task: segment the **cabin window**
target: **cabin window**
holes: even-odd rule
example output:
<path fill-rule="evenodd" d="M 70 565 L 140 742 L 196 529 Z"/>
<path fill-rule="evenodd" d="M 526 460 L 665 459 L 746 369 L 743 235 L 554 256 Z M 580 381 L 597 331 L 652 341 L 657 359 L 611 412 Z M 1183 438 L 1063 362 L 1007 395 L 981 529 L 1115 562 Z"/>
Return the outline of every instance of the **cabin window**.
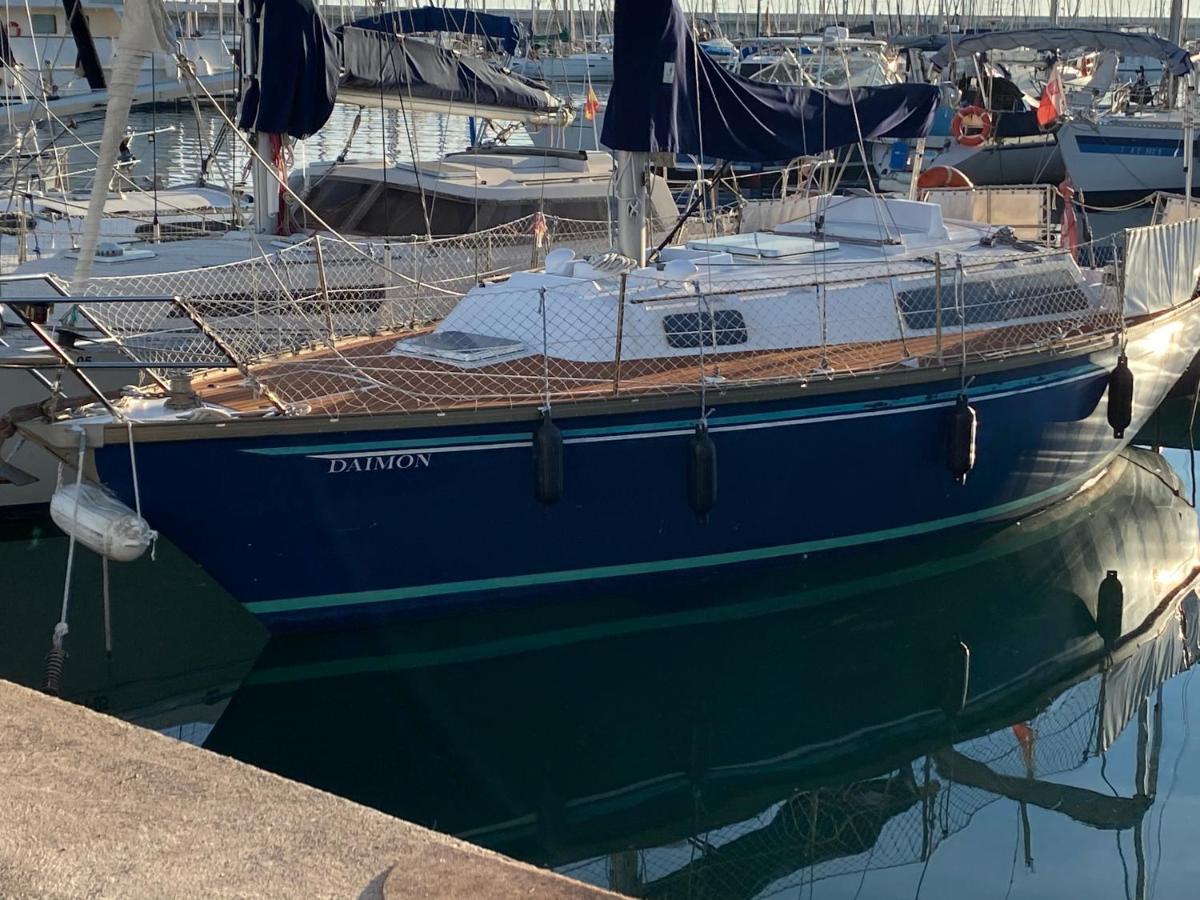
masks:
<path fill-rule="evenodd" d="M 748 339 L 746 323 L 742 312 L 737 310 L 718 310 L 711 314 L 707 312 L 693 312 L 664 315 L 663 323 L 668 345 L 677 349 L 737 345 L 746 343 Z"/>
<path fill-rule="evenodd" d="M 31 14 L 30 18 L 32 33 L 40 35 L 53 35 L 58 33 L 56 16 L 53 14 Z"/>
<path fill-rule="evenodd" d="M 967 275 L 962 287 L 962 299 L 966 325 L 1000 322 L 1051 315 L 1060 315 L 1087 309 L 1091 302 L 1075 277 L 1069 270 L 1053 270 L 1012 275 L 1006 277 Z M 897 301 L 908 327 L 912 329 L 934 329 L 937 325 L 937 305 L 936 288 L 931 285 L 898 292 Z M 944 278 L 941 291 L 941 324 L 948 329 L 962 324 L 956 304 L 953 282 Z"/>

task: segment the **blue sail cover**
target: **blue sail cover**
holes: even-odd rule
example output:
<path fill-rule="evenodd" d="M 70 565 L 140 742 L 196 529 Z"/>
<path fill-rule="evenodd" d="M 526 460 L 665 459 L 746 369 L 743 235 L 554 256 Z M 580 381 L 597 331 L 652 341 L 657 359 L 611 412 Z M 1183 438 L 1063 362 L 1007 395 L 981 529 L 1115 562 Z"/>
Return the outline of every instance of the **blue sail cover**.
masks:
<path fill-rule="evenodd" d="M 311 0 L 254 0 L 255 19 L 261 24 L 255 30 L 254 39 L 261 52 L 257 75 L 244 96 L 239 117 L 239 128 L 250 131 L 287 135 L 302 139 L 314 134 L 325 124 L 333 110 L 338 82 L 338 57 L 336 41 Z"/>
<path fill-rule="evenodd" d="M 486 107 L 501 107 L 542 112 L 556 110 L 560 104 L 541 83 L 499 69 L 484 60 L 460 56 L 422 40 L 405 38 L 380 31 L 347 26 L 340 29 L 343 71 L 339 87 L 405 99 L 435 100 L 458 105 L 480 107 L 480 115 L 486 115 Z"/>
<path fill-rule="evenodd" d="M 940 97 L 937 85 L 906 84 L 850 90 L 827 90 L 756 82 L 734 75 L 696 48 L 685 17 L 675 0 L 616 0 L 614 28 L 614 82 L 605 113 L 602 142 L 612 149 L 631 151 L 683 153 L 739 162 L 769 162 L 822 153 L 827 149 L 885 137 L 914 138 L 929 134 Z"/>
<path fill-rule="evenodd" d="M 520 38 L 520 31 L 516 21 L 509 17 L 460 9 L 427 6 L 416 9 L 388 13 L 379 16 L 360 19 L 350 23 L 352 27 L 395 34 L 442 32 L 479 35 L 488 38 L 491 46 L 511 56 L 517 48 Z"/>

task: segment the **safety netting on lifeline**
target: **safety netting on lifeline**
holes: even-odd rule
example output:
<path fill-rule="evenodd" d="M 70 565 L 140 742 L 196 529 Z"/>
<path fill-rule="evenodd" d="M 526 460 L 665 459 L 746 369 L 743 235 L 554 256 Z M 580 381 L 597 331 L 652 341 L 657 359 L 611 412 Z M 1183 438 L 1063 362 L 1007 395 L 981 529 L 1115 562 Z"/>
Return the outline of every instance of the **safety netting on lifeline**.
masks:
<path fill-rule="evenodd" d="M 89 313 L 142 360 L 176 365 L 190 361 L 213 366 L 229 365 L 228 351 L 234 352 L 238 363 L 250 363 L 266 357 L 300 350 L 331 337 L 362 336 L 435 322 L 455 300 L 477 283 L 539 266 L 552 246 L 570 245 L 587 254 L 612 247 L 611 225 L 606 221 L 579 220 L 537 213 L 494 228 L 453 237 L 352 240 L 327 236 L 280 240 L 264 237 L 252 245 L 261 252 L 241 262 L 133 276 L 99 276 L 92 278 L 84 294 L 97 297 L 163 297 L 163 301 L 132 304 L 88 303 Z M 709 224 L 688 222 L 680 235 L 711 233 Z M 665 236 L 670 222 L 653 221 L 651 235 Z M 198 331 L 188 312 L 195 313 L 211 331 L 208 337 Z M 224 352 L 213 345 L 212 336 L 223 337 Z"/>
<path fill-rule="evenodd" d="M 607 224 L 532 217 L 531 221 L 453 239 L 389 243 L 314 237 L 246 262 L 180 272 L 93 280 L 87 292 L 97 297 L 172 295 L 173 300 L 87 305 L 87 309 L 135 356 L 148 363 L 236 371 L 227 377 L 207 372 L 218 384 L 221 402 L 246 410 L 272 404 L 286 412 L 364 413 L 561 402 L 605 396 L 685 392 L 728 385 L 805 381 L 924 366 L 964 366 L 1000 355 L 1065 345 L 1121 329 L 1124 317 L 1116 262 L 1098 263 L 1097 244 L 1062 251 L 1001 243 L 969 252 L 854 265 L 814 263 L 779 266 L 747 264 L 717 272 L 668 264 L 656 270 L 613 271 Z M 519 274 L 545 261 L 549 250 L 563 247 L 573 250 L 542 275 Z"/>

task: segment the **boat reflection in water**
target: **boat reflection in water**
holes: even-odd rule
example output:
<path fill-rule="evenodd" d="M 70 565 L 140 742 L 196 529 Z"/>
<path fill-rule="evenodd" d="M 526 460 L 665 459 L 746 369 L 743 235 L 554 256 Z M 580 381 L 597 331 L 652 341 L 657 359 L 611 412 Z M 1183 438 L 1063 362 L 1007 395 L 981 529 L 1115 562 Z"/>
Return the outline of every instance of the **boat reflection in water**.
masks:
<path fill-rule="evenodd" d="M 1196 660 L 1198 520 L 1179 496 L 1180 482 L 1158 455 L 1132 449 L 1082 495 L 1016 525 L 940 537 L 924 545 L 881 548 L 871 563 L 750 585 L 735 597 L 695 597 L 663 613 L 664 598 L 610 597 L 602 620 L 577 607 L 568 623 L 561 610 L 521 611 L 347 634 L 274 638 L 206 742 L 213 749 L 516 856 L 637 896 L 749 898 L 849 873 L 849 895 L 864 872 L 923 863 L 998 797 L 1020 804 L 1028 853 L 1030 809 L 1089 827 L 1140 833 L 1155 794 L 1163 727 L 1161 685 Z M 1119 795 L 1075 784 L 1072 774 L 1105 752 L 1127 727 L 1137 730 L 1136 773 L 1127 773 Z M 1012 837 L 997 851 L 1008 865 Z"/>
<path fill-rule="evenodd" d="M 59 687 L 63 698 L 191 742 L 200 742 L 253 666 L 267 641 L 265 630 L 202 570 L 166 541 L 160 542 L 153 559 L 148 555 L 136 562 L 111 566 L 111 609 L 106 628 L 102 597 L 102 563 L 97 555 L 80 552 L 75 556 L 68 618 L 72 642 Z M 47 637 L 60 617 L 67 539 L 49 520 L 0 520 L 0 677 L 39 690 L 45 685 Z M 105 652 L 106 633 L 112 653 Z"/>

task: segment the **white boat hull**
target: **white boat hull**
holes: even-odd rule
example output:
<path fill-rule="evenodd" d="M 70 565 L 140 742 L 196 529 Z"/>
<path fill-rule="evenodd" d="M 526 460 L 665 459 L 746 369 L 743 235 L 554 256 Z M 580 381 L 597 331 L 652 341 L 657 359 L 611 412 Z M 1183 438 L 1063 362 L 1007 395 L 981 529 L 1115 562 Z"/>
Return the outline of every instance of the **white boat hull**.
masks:
<path fill-rule="evenodd" d="M 611 82 L 613 78 L 613 59 L 611 54 L 580 54 L 567 57 L 549 57 L 538 59 L 513 59 L 510 65 L 513 71 L 531 78 L 552 82 Z"/>
<path fill-rule="evenodd" d="M 22 485 L 0 482 L 0 512 L 11 513 L 25 507 L 39 511 L 49 502 L 57 484 L 58 462 L 40 448 L 30 444 L 17 445 L 15 437 L 0 445 L 0 458 L 37 479 L 32 484 Z M 32 375 L 20 370 L 0 369 L 0 417 L 15 407 L 46 401 L 48 390 Z M 92 370 L 87 374 L 103 391 L 116 390 L 124 385 L 138 383 L 139 371 L 129 368 Z M 75 362 L 108 362 L 125 360 L 124 355 L 114 348 L 96 345 L 74 350 Z M 69 397 L 87 396 L 87 389 L 71 375 L 64 375 L 62 390 Z M 32 351 L 41 344 L 22 338 L 18 343 Z M 54 378 L 57 370 L 49 368 L 42 371 L 49 377 Z M 14 342 L 11 332 L 4 336 L 10 344 Z M 10 349 L 0 348 L 5 353 L 11 353 Z"/>
<path fill-rule="evenodd" d="M 1064 163 L 1075 187 L 1086 193 L 1132 194 L 1145 195 L 1155 191 L 1183 191 L 1184 183 L 1182 126 L 1179 122 L 1160 119 L 1108 117 L 1096 123 L 1078 120 L 1067 123 L 1057 132 Z"/>

